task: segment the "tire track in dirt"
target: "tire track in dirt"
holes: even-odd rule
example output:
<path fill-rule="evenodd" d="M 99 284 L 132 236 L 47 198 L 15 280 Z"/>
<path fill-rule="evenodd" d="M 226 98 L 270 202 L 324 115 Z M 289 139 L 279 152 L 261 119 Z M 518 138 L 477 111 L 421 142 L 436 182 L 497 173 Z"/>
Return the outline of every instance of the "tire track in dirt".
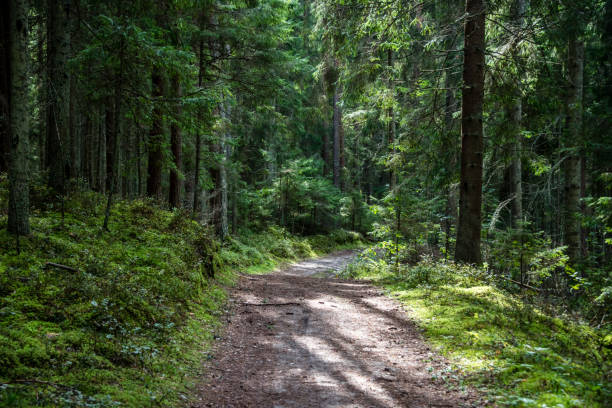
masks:
<path fill-rule="evenodd" d="M 443 381 L 432 379 L 432 373 L 443 371 L 448 364 L 431 350 L 398 302 L 388 298 L 377 288 L 366 282 L 335 279 L 333 271 L 341 270 L 353 257 L 353 252 L 346 251 L 295 264 L 273 274 L 255 277 L 244 276 L 232 293 L 232 313 L 223 340 L 216 347 L 213 359 L 207 363 L 206 376 L 198 390 L 198 398 L 192 407 L 268 407 L 272 408 L 317 407 L 459 407 L 478 406 L 476 392 L 452 390 Z"/>

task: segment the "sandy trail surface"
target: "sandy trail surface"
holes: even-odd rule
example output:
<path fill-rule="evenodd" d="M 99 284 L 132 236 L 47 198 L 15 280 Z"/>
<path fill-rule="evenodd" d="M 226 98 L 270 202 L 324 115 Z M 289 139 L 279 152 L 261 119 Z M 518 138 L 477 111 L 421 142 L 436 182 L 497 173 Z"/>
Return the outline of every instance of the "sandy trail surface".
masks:
<path fill-rule="evenodd" d="M 440 379 L 448 364 L 430 349 L 399 303 L 385 296 L 381 290 L 363 281 L 350 281 L 333 278 L 355 256 L 350 250 L 298 263 L 268 275 L 242 277 L 232 294 L 232 310 L 226 330 L 205 370 L 207 374 L 198 390 L 198 397 L 192 407 L 268 407 L 273 408 L 312 407 L 470 407 L 479 405 L 473 390 L 461 391 Z"/>

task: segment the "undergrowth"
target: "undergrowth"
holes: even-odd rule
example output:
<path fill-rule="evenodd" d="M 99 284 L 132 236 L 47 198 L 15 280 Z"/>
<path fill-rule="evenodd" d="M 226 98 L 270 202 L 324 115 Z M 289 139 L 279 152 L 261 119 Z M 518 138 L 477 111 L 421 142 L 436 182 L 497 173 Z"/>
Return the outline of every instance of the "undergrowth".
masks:
<path fill-rule="evenodd" d="M 302 237 L 289 234 L 283 229 L 276 227 L 270 227 L 264 232 L 256 233 L 244 230 L 238 237 L 229 239 L 220 251 L 220 257 L 225 264 L 235 270 L 254 274 L 268 272 L 282 263 L 324 254 L 336 250 L 360 248 L 364 245 L 361 235 L 355 232 L 340 230 L 334 231 L 327 235 L 317 235 Z"/>
<path fill-rule="evenodd" d="M 443 261 L 423 260 L 415 265 L 390 265 L 373 250 L 367 250 L 343 272 L 344 277 L 368 279 L 386 288 L 389 294 L 405 304 L 409 314 L 423 330 L 426 338 L 443 352 L 453 364 L 454 372 L 431 374 L 445 378 L 452 376 L 462 378 L 484 390 L 489 396 L 491 405 L 530 407 L 603 407 L 612 400 L 610 350 L 603 332 L 577 321 L 575 317 L 559 316 L 545 312 L 527 299 L 506 292 L 496 287 L 490 275 L 483 270 Z"/>
<path fill-rule="evenodd" d="M 183 211 L 163 211 L 147 200 L 116 203 L 111 214 L 110 232 L 101 229 L 105 198 L 95 193 L 74 194 L 65 204 L 65 216 L 53 209 L 36 210 L 31 218 L 32 234 L 17 241 L 6 233 L 6 217 L 0 217 L 0 406 L 23 407 L 112 407 L 179 406 L 188 401 L 202 360 L 208 358 L 209 344 L 222 333 L 221 317 L 226 311 L 226 287 L 235 281 L 237 271 L 268 270 L 281 262 L 309 256 L 343 246 L 355 246 L 360 240 L 356 234 L 340 231 L 325 237 L 298 238 L 286 236 L 283 230 L 273 228 L 258 234 L 244 232 L 239 238 L 231 238 L 221 248 L 204 227 L 193 221 Z"/>

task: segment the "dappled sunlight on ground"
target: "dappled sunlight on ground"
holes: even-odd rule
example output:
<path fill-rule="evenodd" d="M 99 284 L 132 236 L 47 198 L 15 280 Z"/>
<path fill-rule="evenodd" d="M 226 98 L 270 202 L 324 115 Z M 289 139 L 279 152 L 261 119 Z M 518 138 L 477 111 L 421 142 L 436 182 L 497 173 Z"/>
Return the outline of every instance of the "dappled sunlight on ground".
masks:
<path fill-rule="evenodd" d="M 194 406 L 227 407 L 450 407 L 474 406 L 475 394 L 471 391 L 461 391 L 433 378 L 432 374 L 448 368 L 446 362 L 431 351 L 398 303 L 386 297 L 380 290 L 365 283 L 312 276 L 330 275 L 341 268 L 352 258 L 351 252 L 299 263 L 271 275 L 256 277 L 245 277 L 234 294 L 234 313 L 224 338 L 208 367 L 208 375 L 200 390 L 200 401 Z"/>

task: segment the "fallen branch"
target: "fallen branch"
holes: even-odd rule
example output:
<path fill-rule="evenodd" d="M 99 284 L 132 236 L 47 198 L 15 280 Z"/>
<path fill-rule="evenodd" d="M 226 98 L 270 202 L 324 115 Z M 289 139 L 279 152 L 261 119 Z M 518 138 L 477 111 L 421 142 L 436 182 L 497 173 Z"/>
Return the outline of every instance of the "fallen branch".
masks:
<path fill-rule="evenodd" d="M 302 304 L 294 302 L 280 303 L 251 303 L 245 302 L 241 304 L 243 305 L 250 306 L 291 306 L 291 305 L 295 306 L 299 306 Z"/>
<path fill-rule="evenodd" d="M 533 290 L 539 292 L 542 290 L 534 287 L 520 282 L 503 276 L 500 276 L 501 278 L 518 285 L 528 289 Z"/>
<path fill-rule="evenodd" d="M 78 269 L 65 265 L 51 262 L 47 262 L 45 266 L 46 267 L 54 267 L 77 273 L 79 272 Z"/>

